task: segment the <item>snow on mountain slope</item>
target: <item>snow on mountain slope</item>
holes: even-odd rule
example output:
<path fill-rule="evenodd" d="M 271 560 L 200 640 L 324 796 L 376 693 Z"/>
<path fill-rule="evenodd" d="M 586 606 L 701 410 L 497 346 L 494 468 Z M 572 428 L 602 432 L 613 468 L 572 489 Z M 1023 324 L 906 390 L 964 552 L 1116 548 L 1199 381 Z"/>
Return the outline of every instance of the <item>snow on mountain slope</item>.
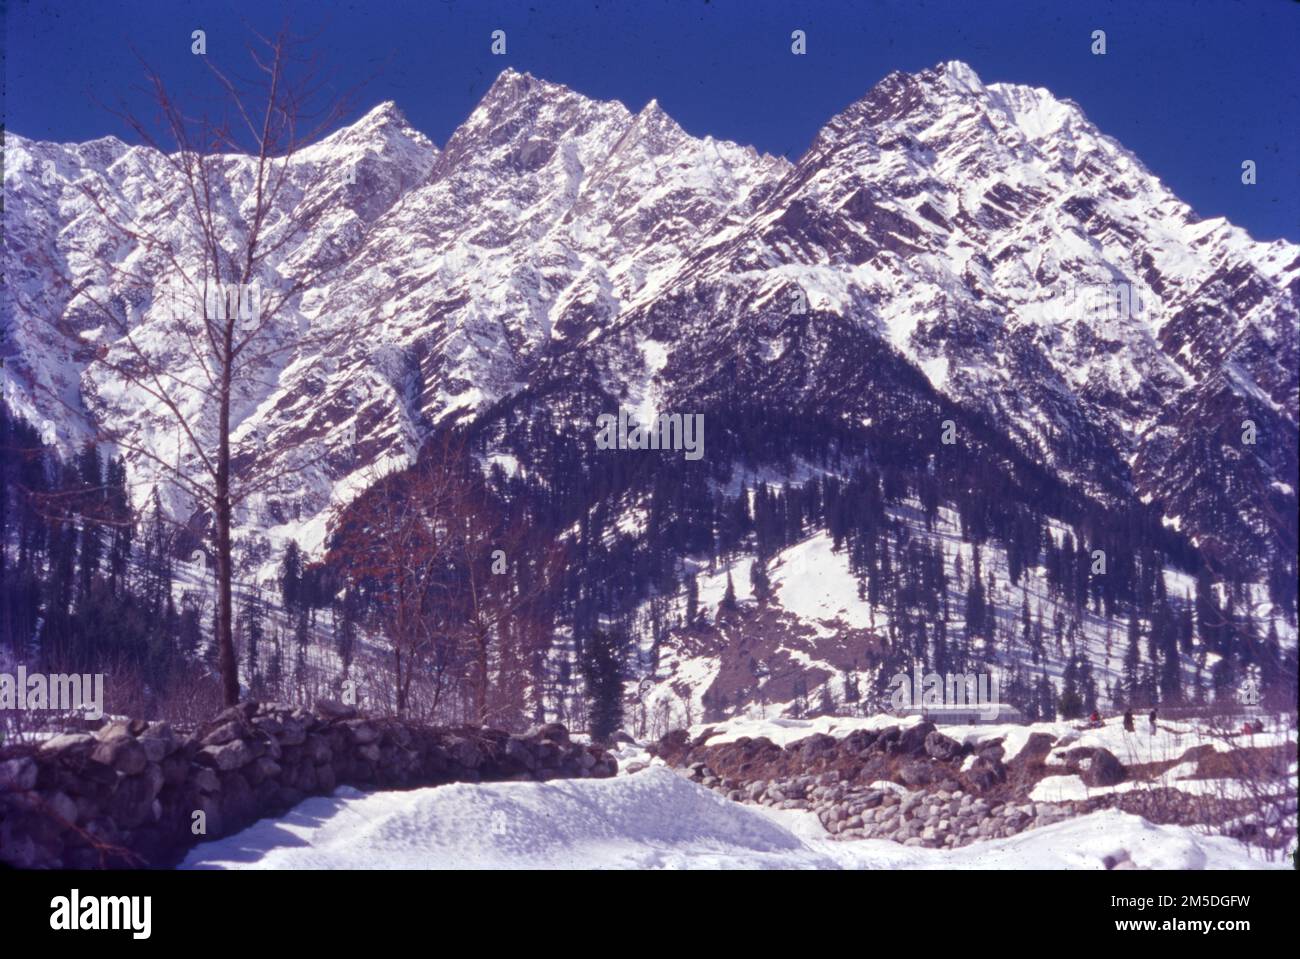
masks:
<path fill-rule="evenodd" d="M 1214 552 L 1239 557 L 1272 535 L 1294 547 L 1294 529 L 1269 521 L 1268 483 L 1290 484 L 1296 473 L 1297 326 L 1300 322 L 1300 247 L 1284 241 L 1257 243 L 1222 220 L 1201 222 L 1124 148 L 1097 130 L 1073 103 L 1057 100 L 1044 90 L 1005 84 L 983 85 L 970 68 L 954 61 L 914 75 L 895 73 L 826 125 L 812 146 L 743 229 L 707 244 L 663 296 L 631 312 L 612 352 L 676 326 L 690 330 L 664 368 L 665 392 L 696 398 L 732 371 L 717 360 L 739 350 L 770 368 L 793 349 L 816 358 L 858 344 L 822 313 L 844 318 L 899 350 L 940 392 L 990 419 L 1032 457 L 1083 488 L 1103 496 L 1139 495 L 1162 503 Z M 1207 504 L 1216 459 L 1249 459 L 1242 497 Z M 826 387 L 818 378 L 790 376 L 791 401 L 810 402 Z M 1241 448 L 1240 421 L 1252 417 L 1273 439 L 1254 450 Z M 802 300 L 815 319 L 801 319 Z M 697 343 L 719 343 L 706 354 Z"/>
<path fill-rule="evenodd" d="M 309 548 L 318 546 L 324 512 L 388 467 L 405 463 L 434 423 L 448 416 L 466 416 L 518 389 L 538 355 L 580 344 L 589 331 L 611 321 L 634 296 L 651 296 L 699 241 L 744 219 L 788 163 L 724 141 L 689 138 L 653 101 L 635 116 L 620 103 L 594 101 L 561 87 L 507 69 L 442 152 L 410 127 L 391 102 L 294 157 L 294 188 L 276 217 L 270 243 L 289 235 L 268 286 L 313 280 L 288 306 L 278 324 L 308 345 L 286 352 L 275 368 L 249 371 L 237 407 L 237 436 L 246 451 L 284 451 L 271 468 L 292 470 L 293 482 L 250 504 L 244 523 L 280 539 L 303 534 Z M 92 366 L 87 343 L 105 336 L 88 297 L 126 316 L 135 335 L 179 382 L 202 375 L 155 321 L 166 307 L 156 293 L 171 269 L 114 223 L 161 236 L 192 276 L 198 273 L 181 184 L 160 155 L 110 139 L 82 145 L 36 143 L 12 136 L 6 179 L 9 275 L 15 291 L 16 358 L 5 386 L 6 402 L 70 449 L 105 419 L 138 425 L 131 437 L 170 463 L 175 442 L 156 400 L 108 381 Z M 251 160 L 234 156 L 223 161 L 233 196 L 246 191 Z M 113 195 L 107 217 L 75 185 L 88 178 Z M 130 456 L 142 499 L 158 473 L 145 456 Z M 183 391 L 185 409 L 202 416 L 196 391 Z M 219 222 L 238 228 L 238 210 L 220 209 Z M 92 287 L 75 301 L 66 293 L 89 280 Z M 176 496 L 169 506 L 185 515 L 188 505 Z M 54 164 L 51 182 L 43 183 L 46 162 Z"/>
<path fill-rule="evenodd" d="M 649 295 L 674 271 L 699 234 L 707 235 L 749 212 L 755 190 L 785 163 L 733 144 L 690 138 L 653 103 L 634 116 L 621 103 L 592 101 L 565 88 L 507 69 L 447 145 L 426 184 L 410 192 L 376 227 L 349 263 L 320 287 L 311 304 L 317 316 L 364 316 L 367 335 L 353 362 L 327 381 L 306 418 L 286 422 L 286 429 L 307 435 L 328 429 L 338 432 L 342 412 L 358 408 L 351 462 L 364 471 L 378 456 L 406 456 L 430 426 L 447 418 L 465 418 L 519 390 L 539 356 L 580 346 L 589 332 L 612 320 L 635 295 Z M 368 356 L 385 351 L 391 389 L 367 402 L 357 395 L 357 377 L 375 366 Z M 305 509 L 313 513 L 326 505 L 317 499 Z"/>
<path fill-rule="evenodd" d="M 1104 869 L 1103 857 L 1126 849 L 1137 867 L 1159 869 L 1258 868 L 1267 864 L 1251 859 L 1240 844 L 1220 837 L 1201 836 L 1181 827 L 1155 826 L 1136 816 L 1106 811 L 1035 830 L 1013 838 L 975 844 L 953 852 L 905 847 L 886 841 L 833 842 L 810 812 L 764 810 L 732 803 L 660 766 L 614 779 L 448 786 L 368 795 L 343 787 L 332 797 L 307 800 L 279 820 L 261 822 L 236 835 L 195 847 L 181 868 L 307 868 L 750 869 L 1059 868 Z"/>
<path fill-rule="evenodd" d="M 7 144 L 5 253 L 16 356 L 6 365 L 5 402 L 40 427 L 66 452 L 96 432 L 98 424 L 126 425 L 124 439 L 137 500 L 143 502 L 161 477 L 156 461 L 196 460 L 195 450 L 184 444 L 151 383 L 129 384 L 93 361 L 95 349 L 105 349 L 115 362 L 132 355 L 125 337 L 115 338 L 110 318 L 130 331 L 131 340 L 155 362 L 177 403 L 191 419 L 201 443 L 210 443 L 216 424 L 201 390 L 206 374 L 185 342 L 172 284 L 202 284 L 202 256 L 186 183 L 172 161 L 148 147 L 127 147 L 112 137 L 82 145 L 39 144 L 10 133 Z M 262 244 L 275 252 L 256 282 L 268 291 L 290 290 L 306 276 L 321 276 L 350 256 L 377 218 L 430 172 L 438 150 L 409 126 L 392 104 L 382 104 L 352 126 L 293 156 Z M 236 460 L 276 444 L 277 416 L 298 419 L 313 390 L 298 371 L 321 364 L 310 293 L 292 295 L 269 329 L 266 361 L 245 370 L 235 385 Z M 247 229 L 243 213 L 253 189 L 254 159 L 239 154 L 212 159 L 215 176 L 230 187 L 214 197 L 214 220 L 220 233 L 237 238 Z M 176 487 L 160 483 L 164 504 L 185 519 L 194 507 Z M 345 317 L 355 330 L 347 339 L 360 340 L 360 317 Z M 319 446 L 307 452 L 313 457 L 329 452 Z"/>
<path fill-rule="evenodd" d="M 823 688 L 838 709 L 856 708 L 845 700 L 845 678 L 850 671 L 858 678 L 863 699 L 868 699 L 877 678 L 870 664 L 890 631 L 890 610 L 884 602 L 873 605 L 850 570 L 846 551 L 835 551 L 829 533 L 819 532 L 775 555 L 768 566 L 774 597 L 769 608 L 760 609 L 752 593 L 751 558 L 697 574 L 699 605 L 710 625 L 692 630 L 673 629 L 656 652 L 643 643 L 634 673 L 627 682 L 628 696 L 646 707 L 644 735 L 658 736 L 669 729 L 732 714 L 774 717 L 794 704 L 797 679 L 804 688 L 806 706 L 820 707 Z M 1004 698 L 1013 668 L 1022 667 L 1031 678 L 1044 674 L 1060 687 L 1067 663 L 1076 654 L 1087 658 L 1104 699 L 1123 682 L 1127 622 L 1122 618 L 1108 618 L 1095 609 L 1077 610 L 1049 587 L 1046 568 L 1038 564 L 1025 569 L 1018 584 L 1010 581 L 1006 551 L 990 541 L 981 548 L 982 573 L 994 585 L 989 595 L 996 623 L 994 647 L 980 641 L 974 653 L 998 670 Z M 974 547 L 963 538 L 959 519 L 951 509 L 941 508 L 932 529 L 927 527 L 918 510 L 905 506 L 889 510 L 915 541 L 939 546 L 951 571 L 960 563 L 968 579 L 949 582 L 947 636 L 959 637 L 964 629 L 964 593 L 975 563 Z M 1249 613 L 1259 622 L 1274 621 L 1282 645 L 1294 648 L 1297 631 L 1259 586 L 1248 589 Z M 1211 652 L 1202 663 L 1190 655 L 1181 663 L 1185 689 L 1209 685 L 1209 671 L 1218 657 Z M 1190 601 L 1194 591 L 1193 579 L 1175 570 L 1165 570 L 1165 588 L 1177 602 Z M 729 615 L 721 608 L 730 575 L 740 611 Z M 1032 650 L 1025 635 L 1024 611 L 1029 610 L 1031 632 L 1044 635 L 1041 651 Z M 667 610 L 671 619 L 683 616 L 685 600 L 679 597 Z M 1059 546 L 1069 529 L 1053 522 L 1049 531 Z M 1077 620 L 1078 630 L 1060 628 Z"/>
<path fill-rule="evenodd" d="M 687 135 L 653 101 L 637 112 L 507 69 L 441 151 L 409 125 L 391 102 L 301 152 L 269 230 L 282 249 L 263 281 L 274 288 L 313 278 L 287 305 L 273 332 L 285 352 L 238 383 L 236 468 L 257 458 L 284 480 L 244 506 L 240 534 L 319 549 L 328 513 L 388 469 L 406 464 L 436 423 L 490 416 L 501 403 L 529 392 L 554 431 L 589 428 L 573 399 L 586 389 L 643 411 L 708 409 L 712 432 L 741 404 L 762 404 L 826 422 L 865 424 L 899 446 L 930 450 L 945 417 L 986 447 L 1005 437 L 1044 470 L 1111 503 L 1153 502 L 1215 560 L 1261 563 L 1270 551 L 1295 554 L 1300 246 L 1257 243 L 1223 220 L 1200 221 L 1130 153 L 1091 124 L 1076 105 L 1037 88 L 984 82 L 966 65 L 953 61 L 916 74 L 894 73 L 827 123 L 797 165 L 735 144 Z M 114 218 L 158 235 L 191 271 L 196 250 L 176 176 L 158 153 L 109 138 L 81 144 L 38 143 L 10 134 L 5 175 L 8 355 L 4 401 L 68 449 L 106 422 L 165 462 L 182 453 L 175 429 L 147 392 L 113 381 L 91 362 L 95 347 L 117 352 L 90 298 L 121 316 L 179 383 L 197 376 L 156 291 L 174 270 L 158 252 L 112 226 Z M 879 608 L 862 624 L 835 613 L 861 604 L 851 595 L 825 610 L 822 595 L 847 575 L 816 541 L 775 570 L 787 661 L 833 668 L 887 621 Z M 220 158 L 229 193 L 218 202 L 218 220 L 237 232 L 251 160 Z M 675 651 L 696 678 L 727 670 L 725 628 L 704 648 Z M 159 476 L 148 455 L 128 454 L 136 496 L 143 502 Z M 490 450 L 490 456 L 530 470 L 530 448 Z M 194 510 L 183 494 L 163 488 L 165 503 L 183 519 Z M 860 630 L 834 652 L 813 648 L 844 628 Z M 1242 445 L 1242 420 L 1257 424 L 1260 443 Z M 1097 648 L 1102 625 L 1084 623 L 1084 644 Z M 189 410 L 204 409 L 196 391 L 179 389 Z M 801 562 L 817 568 L 792 587 Z"/>

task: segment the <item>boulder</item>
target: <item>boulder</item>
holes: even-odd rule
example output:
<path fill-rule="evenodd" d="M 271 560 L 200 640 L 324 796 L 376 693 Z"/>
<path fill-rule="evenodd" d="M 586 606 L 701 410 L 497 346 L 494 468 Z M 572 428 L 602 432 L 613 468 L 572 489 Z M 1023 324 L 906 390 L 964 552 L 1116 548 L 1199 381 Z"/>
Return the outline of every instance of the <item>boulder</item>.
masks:
<path fill-rule="evenodd" d="M 934 770 L 928 762 L 920 761 L 913 761 L 902 764 L 898 774 L 903 783 L 911 787 L 919 787 L 927 785 L 933 782 L 935 778 Z"/>
<path fill-rule="evenodd" d="M 199 752 L 198 757 L 200 761 L 210 765 L 223 772 L 237 769 L 251 761 L 255 758 L 253 751 L 243 739 L 238 739 L 220 746 L 205 746 Z"/>
<path fill-rule="evenodd" d="M 293 717 L 287 717 L 280 720 L 280 730 L 277 738 L 281 746 L 299 746 L 305 741 L 307 733 L 306 725 Z"/>
<path fill-rule="evenodd" d="M 219 792 L 221 786 L 219 778 L 213 769 L 204 767 L 195 771 L 192 781 L 195 787 L 202 793 L 209 794 Z"/>
<path fill-rule="evenodd" d="M 997 740 L 990 743 L 984 743 L 979 745 L 975 751 L 979 757 L 992 761 L 1002 762 L 1005 757 L 1005 750 L 1001 740 Z"/>
<path fill-rule="evenodd" d="M 90 733 L 68 733 L 53 737 L 40 745 L 38 752 L 42 755 L 58 755 L 60 759 L 83 758 L 90 755 L 98 741 Z"/>
<path fill-rule="evenodd" d="M 467 769 L 476 769 L 483 763 L 484 757 L 482 752 L 473 742 L 461 737 L 453 737 L 447 744 L 450 758 Z"/>
<path fill-rule="evenodd" d="M 566 727 L 559 723 L 552 723 L 542 725 L 529 732 L 527 739 L 545 739 L 553 742 L 565 744 L 569 743 L 569 735 Z M 676 730 L 675 733 L 680 733 L 681 739 L 685 740 L 687 735 L 685 730 Z M 669 733 L 666 739 L 674 733 Z"/>
<path fill-rule="evenodd" d="M 54 792 L 46 801 L 46 807 L 53 815 L 65 821 L 70 825 L 75 825 L 80 815 L 80 808 L 76 802 L 64 792 Z"/>
<path fill-rule="evenodd" d="M 91 754 L 91 760 L 103 766 L 107 766 L 124 775 L 135 775 L 143 771 L 149 760 L 144 749 L 134 737 L 125 732 L 119 732 L 100 742 Z"/>
<path fill-rule="evenodd" d="M 967 772 L 967 780 L 976 792 L 985 792 L 1006 781 L 1006 768 L 999 760 L 986 758 L 980 755 L 975 761 Z"/>
<path fill-rule="evenodd" d="M 1127 771 L 1123 764 L 1110 752 L 1103 748 L 1092 749 L 1091 761 L 1086 769 L 1081 772 L 1081 777 L 1086 786 L 1093 787 L 1103 787 L 1112 786 L 1124 781 L 1127 777 Z"/>
<path fill-rule="evenodd" d="M 1030 762 L 1044 759 L 1050 751 L 1055 740 L 1050 734 L 1042 733 L 1033 733 L 1029 738 L 1018 754 L 1014 757 L 1014 761 L 1021 762 Z"/>
<path fill-rule="evenodd" d="M 536 760 L 532 751 L 525 742 L 519 739 L 513 738 L 507 741 L 504 752 L 507 758 L 521 767 L 528 770 L 534 769 L 536 765 Z"/>
<path fill-rule="evenodd" d="M 895 753 L 906 756 L 921 756 L 925 754 L 927 737 L 936 730 L 933 723 L 921 722 L 902 731 L 897 742 Z"/>
<path fill-rule="evenodd" d="M 838 749 L 840 744 L 834 737 L 824 734 L 814 734 L 791 745 L 789 750 L 796 751 L 802 763 L 809 763 L 821 756 L 835 753 Z"/>
<path fill-rule="evenodd" d="M 326 698 L 317 700 L 315 704 L 315 711 L 317 715 L 326 720 L 344 720 L 356 718 L 358 714 L 355 707 L 346 705 L 336 700 Z"/>
<path fill-rule="evenodd" d="M 159 763 L 176 751 L 178 745 L 170 728 L 167 724 L 158 724 L 148 730 L 138 740 L 146 755 L 147 760 L 152 763 Z"/>
<path fill-rule="evenodd" d="M 243 726 L 240 721 L 230 721 L 214 728 L 200 739 L 201 744 L 205 746 L 217 746 L 226 744 L 242 736 Z"/>
<path fill-rule="evenodd" d="M 0 763 L 0 793 L 21 792 L 33 789 L 36 784 L 39 770 L 35 760 L 29 757 L 14 758 Z"/>
<path fill-rule="evenodd" d="M 349 731 L 353 742 L 359 745 L 364 745 L 374 742 L 380 738 L 380 731 L 365 719 L 354 719 L 343 722 L 343 726 Z"/>
<path fill-rule="evenodd" d="M 963 746 L 951 738 L 935 730 L 928 734 L 924 741 L 924 747 L 926 754 L 937 760 L 949 762 L 959 757 L 963 750 Z"/>

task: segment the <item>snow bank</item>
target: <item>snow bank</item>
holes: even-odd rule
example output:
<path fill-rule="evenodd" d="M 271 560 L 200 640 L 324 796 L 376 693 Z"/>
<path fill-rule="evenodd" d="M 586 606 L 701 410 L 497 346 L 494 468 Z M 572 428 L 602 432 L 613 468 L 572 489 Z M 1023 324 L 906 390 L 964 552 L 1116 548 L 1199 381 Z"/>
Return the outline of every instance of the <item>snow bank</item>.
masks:
<path fill-rule="evenodd" d="M 1204 837 L 1179 827 L 1153 825 L 1135 816 L 1107 810 L 1009 838 L 949 851 L 903 847 L 887 841 L 832 842 L 810 812 L 774 810 L 732 803 L 660 766 L 616 779 L 462 785 L 368 795 L 343 787 L 332 797 L 308 799 L 281 820 L 261 822 L 243 832 L 193 849 L 181 868 L 370 868 L 703 869 L 1103 868 L 1103 857 L 1124 848 L 1138 866 L 1163 869 L 1252 868 L 1267 865 L 1249 857 L 1241 844 L 1219 837 Z"/>
<path fill-rule="evenodd" d="M 1127 766 L 1178 760 L 1191 748 L 1208 745 L 1220 753 L 1235 748 L 1261 748 L 1283 746 L 1295 739 L 1295 732 L 1281 727 L 1253 735 L 1221 737 L 1203 723 L 1158 721 L 1157 732 L 1151 734 L 1145 714 L 1135 718 L 1135 732 L 1125 731 L 1120 717 L 1108 717 L 1100 729 L 1079 729 L 1079 721 L 1058 721 L 1027 724 L 995 723 L 974 725 L 946 724 L 936 727 L 946 736 L 971 745 L 1002 739 L 1006 761 L 1016 757 L 1034 734 L 1045 733 L 1054 739 L 1053 751 L 1076 748 L 1105 748 Z M 783 747 L 814 734 L 827 734 L 840 738 L 857 729 L 880 730 L 890 726 L 908 727 L 923 721 L 920 716 L 897 717 L 887 714 L 877 714 L 865 717 L 822 716 L 806 719 L 740 716 L 715 723 L 698 723 L 688 730 L 692 738 L 710 729 L 715 733 L 706 741 L 711 745 L 732 742 L 743 737 L 766 737 Z"/>

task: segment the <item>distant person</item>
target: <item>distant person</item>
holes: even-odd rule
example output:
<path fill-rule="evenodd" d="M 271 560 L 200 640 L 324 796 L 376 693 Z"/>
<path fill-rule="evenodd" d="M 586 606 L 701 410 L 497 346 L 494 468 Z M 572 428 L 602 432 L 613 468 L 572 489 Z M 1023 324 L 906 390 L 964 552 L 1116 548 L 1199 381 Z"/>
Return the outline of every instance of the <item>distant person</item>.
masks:
<path fill-rule="evenodd" d="M 1150 733 L 1154 734 L 1157 729 L 1157 711 L 1154 707 L 1149 714 Z"/>
<path fill-rule="evenodd" d="M 1135 732 L 1134 717 L 1131 709 L 1126 709 L 1123 719 L 1123 726 L 1126 731 L 1131 732 Z"/>
<path fill-rule="evenodd" d="M 1094 710 L 1091 714 L 1089 719 L 1090 725 L 1095 728 L 1102 726 L 1102 721 L 1098 711 Z"/>

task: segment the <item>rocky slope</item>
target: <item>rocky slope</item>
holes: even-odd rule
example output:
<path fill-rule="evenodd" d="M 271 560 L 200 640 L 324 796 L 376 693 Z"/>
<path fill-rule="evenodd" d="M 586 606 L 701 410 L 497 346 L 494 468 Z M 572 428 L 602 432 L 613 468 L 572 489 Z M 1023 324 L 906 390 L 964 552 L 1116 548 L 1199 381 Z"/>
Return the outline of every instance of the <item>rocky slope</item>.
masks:
<path fill-rule="evenodd" d="M 277 253 L 260 282 L 279 290 L 311 278 L 274 319 L 271 340 L 279 348 L 237 382 L 237 467 L 278 477 L 243 506 L 241 536 L 277 546 L 291 537 L 318 551 L 329 513 L 387 469 L 407 463 L 432 430 L 449 421 L 475 423 L 488 439 L 487 459 L 546 485 L 570 480 L 537 452 L 555 435 L 594 436 L 593 416 L 615 410 L 704 412 L 709 427 L 709 481 L 736 482 L 735 435 L 741 411 L 780 412 L 780 432 L 798 437 L 807 423 L 860 427 L 877 449 L 903 450 L 919 464 L 944 455 L 1005 483 L 1009 497 L 1032 504 L 1064 487 L 1123 512 L 1146 502 L 1187 537 L 1218 575 L 1258 582 L 1271 562 L 1296 555 L 1300 246 L 1256 242 L 1224 220 L 1200 220 L 1130 153 L 1091 124 L 1076 105 L 1033 87 L 984 83 L 964 63 L 950 62 L 916 74 L 892 74 L 827 124 L 796 164 L 684 131 L 653 101 L 637 112 L 507 69 L 441 150 L 409 125 L 391 102 L 295 156 L 269 231 Z M 182 186 L 162 155 L 109 138 L 82 144 L 36 143 L 10 133 L 6 145 L 4 401 L 67 452 L 106 423 L 127 433 L 134 492 L 142 504 L 157 485 L 178 518 L 195 511 L 184 489 L 164 483 L 156 461 L 195 460 L 153 395 L 110 378 L 95 354 L 126 355 L 102 315 L 111 310 L 167 373 L 207 444 L 214 425 L 201 391 L 184 386 L 202 375 L 177 338 L 163 290 L 178 270 L 196 271 L 197 253 Z M 228 191 L 216 199 L 217 221 L 234 236 L 244 229 L 252 161 L 233 155 L 219 159 Z M 604 503 L 632 523 L 644 502 Z M 805 618 L 789 635 L 824 630 Z M 958 444 L 939 442 L 949 420 Z"/>

